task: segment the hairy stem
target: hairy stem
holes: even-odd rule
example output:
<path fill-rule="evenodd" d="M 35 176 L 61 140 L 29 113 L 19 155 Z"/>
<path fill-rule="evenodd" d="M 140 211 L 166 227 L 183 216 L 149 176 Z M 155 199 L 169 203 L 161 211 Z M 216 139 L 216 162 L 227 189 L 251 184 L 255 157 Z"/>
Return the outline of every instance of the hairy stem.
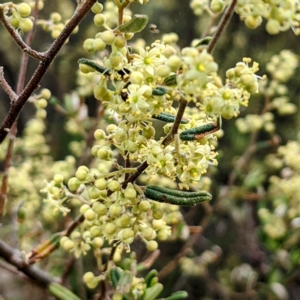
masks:
<path fill-rule="evenodd" d="M 231 4 L 229 5 L 224 13 L 216 31 L 210 43 L 209 44 L 207 51 L 208 53 L 212 53 L 215 48 L 216 45 L 222 34 L 226 28 L 233 15 L 235 7 L 237 3 L 237 0 L 232 0 Z"/>
<path fill-rule="evenodd" d="M 24 53 L 26 53 L 32 57 L 41 61 L 46 59 L 46 56 L 42 53 L 36 51 L 31 48 L 28 44 L 23 41 L 20 35 L 17 30 L 14 29 L 7 20 L 5 15 L 4 12 L 4 8 L 0 7 L 0 22 L 2 22 L 2 23 L 12 37 L 16 43 L 21 49 Z"/>

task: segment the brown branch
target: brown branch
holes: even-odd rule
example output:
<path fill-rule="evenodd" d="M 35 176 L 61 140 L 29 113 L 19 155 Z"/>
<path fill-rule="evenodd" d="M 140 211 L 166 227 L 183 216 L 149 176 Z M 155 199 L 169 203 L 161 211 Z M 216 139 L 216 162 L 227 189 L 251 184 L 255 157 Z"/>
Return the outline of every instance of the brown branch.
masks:
<path fill-rule="evenodd" d="M 162 145 L 165 146 L 169 145 L 174 139 L 175 134 L 177 134 L 179 126 L 180 126 L 186 106 L 187 106 L 187 101 L 182 98 L 180 101 L 178 110 L 175 121 L 174 122 L 172 128 L 170 132 L 164 139 L 162 142 Z"/>
<path fill-rule="evenodd" d="M 4 258 L 7 262 L 14 266 L 20 271 L 22 272 L 30 278 L 36 283 L 44 287 L 47 287 L 50 283 L 54 282 L 58 282 L 52 276 L 38 268 L 31 266 L 30 266 L 22 259 L 20 251 L 11 247 L 2 241 L 0 239 L 0 256 Z"/>
<path fill-rule="evenodd" d="M 19 115 L 30 96 L 35 91 L 50 65 L 64 44 L 75 28 L 89 11 L 92 6 L 97 0 L 87 0 L 84 4 L 78 5 L 78 6 L 71 19 L 59 36 L 52 44 L 49 49 L 45 53 L 45 59 L 40 62 L 36 70 L 25 88 L 19 96 L 17 100 L 12 104 L 10 109 L 0 129 L 0 144 L 5 139 L 13 124 Z"/>
<path fill-rule="evenodd" d="M 23 41 L 20 35 L 16 29 L 11 26 L 9 22 L 8 22 L 4 13 L 4 10 L 1 6 L 0 9 L 0 20 L 9 33 L 12 37 L 16 43 L 21 49 L 24 53 L 26 53 L 32 57 L 41 61 L 47 59 L 47 58 L 44 53 L 41 53 L 34 50 L 26 43 Z"/>
<path fill-rule="evenodd" d="M 235 9 L 236 3 L 237 5 L 237 0 L 232 0 L 231 4 L 229 5 L 224 13 L 216 31 L 207 49 L 207 50 L 208 53 L 212 53 L 215 47 L 223 32 L 226 28 L 229 23 L 229 22 L 233 15 Z"/>

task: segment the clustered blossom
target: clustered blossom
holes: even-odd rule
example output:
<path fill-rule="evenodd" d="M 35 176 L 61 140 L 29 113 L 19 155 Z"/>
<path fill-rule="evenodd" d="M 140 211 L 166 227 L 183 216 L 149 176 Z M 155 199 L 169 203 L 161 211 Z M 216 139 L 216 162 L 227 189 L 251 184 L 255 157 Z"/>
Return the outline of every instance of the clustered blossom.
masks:
<path fill-rule="evenodd" d="M 236 10 L 240 17 L 245 23 L 249 28 L 253 29 L 257 27 L 261 24 L 263 19 L 267 19 L 266 29 L 269 34 L 277 34 L 288 30 L 292 28 L 295 34 L 298 35 L 300 34 L 299 27 L 300 11 L 298 2 L 295 0 L 276 0 L 272 1 L 254 0 L 249 1 L 247 0 L 239 0 Z"/>
<path fill-rule="evenodd" d="M 275 131 L 274 114 L 272 111 L 276 110 L 278 114 L 283 116 L 292 114 L 296 112 L 297 108 L 295 104 L 290 102 L 288 95 L 288 90 L 285 84 L 295 73 L 295 71 L 298 66 L 298 56 L 288 50 L 283 50 L 277 55 L 272 56 L 271 60 L 267 65 L 267 69 L 270 74 L 270 80 L 264 80 L 260 81 L 259 88 L 260 93 L 264 95 L 267 103 L 261 115 L 257 114 L 249 114 L 244 118 L 239 118 L 236 122 L 236 126 L 241 133 L 245 133 L 257 131 L 261 129 L 271 133 Z"/>
<path fill-rule="evenodd" d="M 115 122 L 107 126 L 106 130 L 98 129 L 94 134 L 96 141 L 91 151 L 96 159 L 91 169 L 81 165 L 66 185 L 55 180 L 49 182 L 45 190 L 47 200 L 66 214 L 70 202 L 75 200 L 80 202 L 80 212 L 85 218 L 80 232 L 63 239 L 60 244 L 67 250 L 74 252 L 77 256 L 89 250 L 89 246 L 99 242 L 99 238 L 112 244 L 117 242 L 127 250 L 138 235 L 152 252 L 157 248 L 156 239 L 165 240 L 171 234 L 170 225 L 178 221 L 178 210 L 170 209 L 170 205 L 157 203 L 144 197 L 143 188 L 133 183 L 123 184 L 125 179 L 137 170 L 133 168 L 124 168 L 119 166 L 115 158 L 117 153 L 130 162 L 148 163 L 144 173 L 150 180 L 147 184 L 154 182 L 156 176 L 174 181 L 179 180 L 179 187 L 189 189 L 191 185 L 198 185 L 203 174 L 207 173 L 209 165 L 217 165 L 215 146 L 217 136 L 209 134 L 202 138 L 186 141 L 180 140 L 179 136 L 181 132 L 205 125 L 210 122 L 216 123 L 217 119 L 236 117 L 241 106 L 246 106 L 251 94 L 256 93 L 258 85 L 256 73 L 258 69 L 257 62 L 250 66 L 250 59 L 246 59 L 227 72 L 227 79 L 224 85 L 217 74 L 218 66 L 206 48 L 187 47 L 180 50 L 176 43 L 179 37 L 175 34 L 165 35 L 162 41 L 158 40 L 146 47 L 139 43 L 132 45 L 133 52 L 128 52 L 127 44 L 134 34 L 129 32 L 122 33 L 109 27 L 117 25 L 111 22 L 113 14 L 117 18 L 117 11 L 109 1 L 103 10 L 102 4 L 96 3 L 91 10 L 95 13 L 94 23 L 103 29 L 92 38 L 85 40 L 83 47 L 89 53 L 103 51 L 107 45 L 111 47 L 111 53 L 104 56 L 96 56 L 95 60 L 99 66 L 98 71 L 91 67 L 81 63 L 80 70 L 94 82 L 94 97 L 101 101 Z M 166 145 L 162 144 L 163 139 L 156 139 L 153 118 L 162 113 L 167 113 L 176 117 L 177 111 L 172 104 L 183 99 L 195 105 L 193 109 L 187 108 L 184 117 L 189 122 L 180 125 L 178 132 L 173 141 Z M 124 25 L 132 19 L 129 12 L 124 11 Z M 164 130 L 167 135 L 170 131 L 172 123 L 165 123 Z M 78 125 L 69 122 L 68 128 L 78 131 Z M 117 171 L 108 171 L 113 166 Z M 79 108 L 76 113 L 82 113 Z M 169 217 L 175 213 L 176 217 Z M 91 89 L 89 85 L 86 92 Z"/>
<path fill-rule="evenodd" d="M 264 232 L 272 239 L 276 239 L 289 238 L 285 235 L 289 232 L 289 235 L 296 235 L 300 225 L 300 197 L 298 191 L 299 191 L 300 177 L 300 158 L 299 160 L 300 146 L 299 141 L 292 141 L 287 143 L 287 145 L 279 147 L 276 156 L 272 155 L 271 154 L 272 160 L 267 160 L 272 166 L 274 160 L 280 160 L 280 168 L 282 168 L 282 172 L 280 176 L 275 176 L 270 177 L 270 186 L 267 195 L 269 199 L 273 199 L 268 208 L 264 207 L 259 210 L 259 216 L 262 220 Z"/>
<path fill-rule="evenodd" d="M 254 29 L 261 25 L 264 19 L 267 20 L 266 29 L 269 34 L 276 34 L 292 29 L 296 35 L 300 34 L 299 22 L 300 20 L 300 10 L 298 0 L 274 0 L 270 1 L 260 0 L 238 0 L 235 11 L 245 23 L 248 28 Z M 195 0 L 191 0 L 190 5 L 195 15 L 199 16 L 206 12 L 210 14 L 217 13 L 221 13 L 225 7 L 229 5 L 232 2 L 228 0 L 213 0 L 208 3 L 210 1 Z"/>
<path fill-rule="evenodd" d="M 298 66 L 299 57 L 295 54 L 289 50 L 283 50 L 277 55 L 273 55 L 269 63 L 266 65 L 268 72 L 270 72 L 272 76 L 272 79 L 283 83 L 287 82 L 294 74 L 295 70 Z"/>

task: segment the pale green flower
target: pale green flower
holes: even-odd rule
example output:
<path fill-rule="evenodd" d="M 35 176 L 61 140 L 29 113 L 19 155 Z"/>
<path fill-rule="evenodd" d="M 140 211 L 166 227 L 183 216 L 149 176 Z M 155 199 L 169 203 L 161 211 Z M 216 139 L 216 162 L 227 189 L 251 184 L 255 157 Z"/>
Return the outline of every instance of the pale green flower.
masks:
<path fill-rule="evenodd" d="M 150 50 L 148 50 L 140 47 L 138 48 L 139 54 L 140 55 L 135 55 L 135 57 L 132 64 L 135 69 L 142 71 L 144 70 L 153 76 L 154 75 L 156 66 L 160 66 L 164 63 L 166 59 L 162 56 L 159 49 L 155 47 Z"/>

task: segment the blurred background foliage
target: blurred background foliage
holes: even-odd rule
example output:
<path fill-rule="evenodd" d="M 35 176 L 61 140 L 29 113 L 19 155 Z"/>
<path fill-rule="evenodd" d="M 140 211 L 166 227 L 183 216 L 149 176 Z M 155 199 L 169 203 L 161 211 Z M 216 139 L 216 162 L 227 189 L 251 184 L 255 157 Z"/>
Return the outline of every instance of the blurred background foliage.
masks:
<path fill-rule="evenodd" d="M 165 296 L 177 290 L 186 290 L 189 294 L 189 299 L 299 299 L 300 289 L 300 275 L 299 271 L 300 253 L 299 247 L 300 233 L 298 228 L 295 234 L 272 239 L 263 229 L 263 221 L 258 212 L 262 208 L 274 209 L 268 190 L 270 186 L 269 176 L 282 174 L 283 167 L 274 170 L 266 158 L 270 154 L 276 154 L 278 144 L 256 152 L 239 168 L 239 159 L 249 144 L 251 133 L 239 134 L 234 120 L 223 120 L 224 135 L 218 143 L 219 159 L 218 168 L 212 168 L 209 175 L 213 180 L 213 195 L 218 201 L 203 233 L 198 225 L 203 223 L 209 209 L 205 206 L 197 206 L 192 209 L 181 208 L 186 223 L 196 230 L 193 248 L 183 248 L 186 242 L 185 238 L 162 242 L 158 245 L 161 252 L 153 267 L 164 272 L 160 274 Z M 215 49 L 214 57 L 219 66 L 219 73 L 224 79 L 226 70 L 233 66 L 244 57 L 250 57 L 260 64 L 260 76 L 267 73 L 266 66 L 272 55 L 278 54 L 282 49 L 288 49 L 295 53 L 299 53 L 299 38 L 289 31 L 273 36 L 268 35 L 263 26 L 251 31 L 235 15 Z M 187 1 L 159 1 L 153 0 L 143 7 L 133 4 L 131 8 L 134 12 L 148 14 L 150 23 L 157 25 L 159 33 L 153 33 L 149 29 L 135 35 L 135 39 L 142 38 L 149 45 L 164 34 L 175 31 L 179 37 L 178 45 L 182 47 L 189 46 L 193 39 L 210 35 L 208 30 L 213 20 L 205 13 L 198 17 L 194 15 Z M 66 94 L 76 89 L 77 59 L 90 56 L 82 48 L 83 41 L 97 32 L 91 14 L 80 24 L 79 33 L 72 36 L 57 57 L 42 81 L 40 86 L 51 90 L 53 96 L 62 102 Z M 74 139 L 80 141 L 81 137 L 68 133 L 64 128 L 65 117 L 57 113 L 52 105 L 48 105 L 47 110 L 46 139 L 50 146 L 50 154 L 54 160 L 62 159 L 70 153 L 68 146 Z M 3 27 L 1 26 L 0 65 L 4 66 L 6 79 L 12 86 L 16 85 L 21 53 Z M 299 135 L 299 109 L 294 115 L 282 116 L 275 113 L 276 137 L 283 146 L 290 140 L 296 140 Z M 51 12 L 59 11 L 65 19 L 70 17 L 76 5 L 75 0 L 53 1 L 45 1 L 45 7 L 39 18 L 48 18 Z M 289 100 L 299 108 L 300 75 L 297 69 L 296 73 L 287 84 Z M 250 100 L 249 107 L 245 109 L 239 117 L 260 113 L 264 106 L 264 98 L 258 94 Z M 38 28 L 32 47 L 40 51 L 46 50 L 53 39 Z M 30 102 L 22 112 L 18 125 L 18 136 L 24 135 L 25 123 L 36 113 Z M 0 90 L 0 119 L 3 120 L 9 108 L 9 98 Z M 140 243 L 136 242 L 131 248 L 136 252 L 138 262 L 145 259 L 146 251 Z M 87 103 L 89 116 L 95 117 L 96 101 L 92 96 L 83 100 Z M 257 132 L 257 143 L 275 138 L 264 132 Z M 77 265 L 77 270 L 96 263 L 88 258 L 84 258 Z M 13 291 L 8 292 L 0 283 L 0 292 L 9 295 L 4 299 L 21 299 L 19 295 L 12 295 Z M 37 64 L 34 60 L 30 59 L 28 74 L 28 80 Z M 75 288 L 77 279 L 73 271 L 70 284 Z M 41 265 L 51 269 L 51 263 L 47 258 Z M 295 239 L 290 242 L 291 247 L 285 245 L 288 239 Z M 231 176 L 237 176 L 231 185 Z M 52 254 L 51 260 L 55 260 L 56 254 Z M 163 269 L 167 264 L 170 269 Z M 32 287 L 26 286 L 25 291 Z M 173 260 L 175 265 L 169 265 Z"/>

